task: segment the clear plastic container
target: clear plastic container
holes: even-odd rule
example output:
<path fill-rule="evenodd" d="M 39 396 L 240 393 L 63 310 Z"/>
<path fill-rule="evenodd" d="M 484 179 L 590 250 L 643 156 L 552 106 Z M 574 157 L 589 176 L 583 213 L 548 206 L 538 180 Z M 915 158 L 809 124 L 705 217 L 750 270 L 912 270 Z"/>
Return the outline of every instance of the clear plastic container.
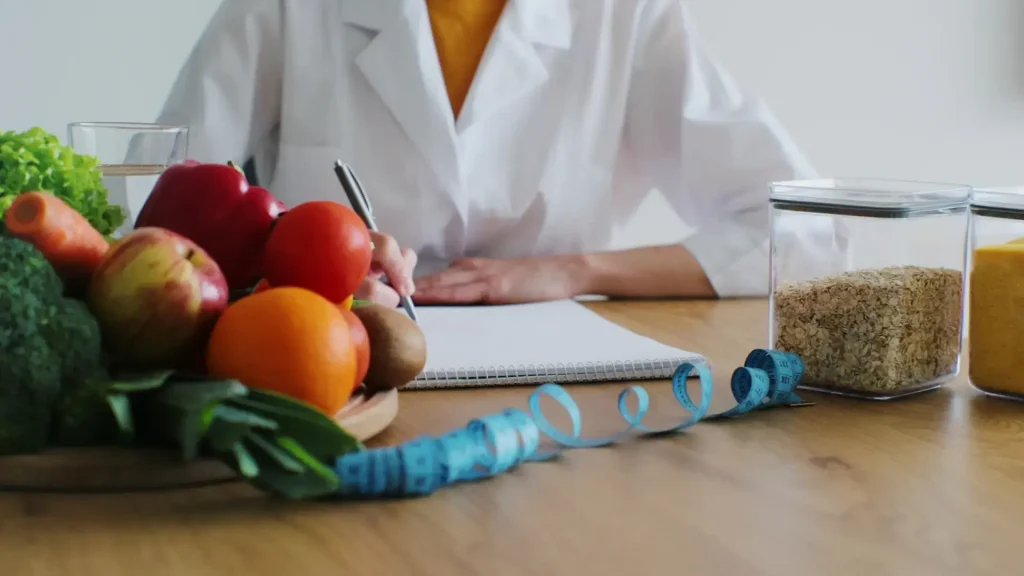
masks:
<path fill-rule="evenodd" d="M 769 346 L 798 354 L 807 366 L 800 388 L 849 396 L 888 400 L 939 388 L 959 373 L 963 330 L 970 221 L 968 209 L 972 192 L 971 186 L 854 178 L 783 182 L 771 184 L 771 257 Z"/>
<path fill-rule="evenodd" d="M 1021 353 L 1024 348 L 1024 187 L 976 189 L 971 205 L 971 263 L 967 334 L 969 380 L 974 388 L 991 395 L 1024 400 L 1024 371 L 1021 367 Z"/>

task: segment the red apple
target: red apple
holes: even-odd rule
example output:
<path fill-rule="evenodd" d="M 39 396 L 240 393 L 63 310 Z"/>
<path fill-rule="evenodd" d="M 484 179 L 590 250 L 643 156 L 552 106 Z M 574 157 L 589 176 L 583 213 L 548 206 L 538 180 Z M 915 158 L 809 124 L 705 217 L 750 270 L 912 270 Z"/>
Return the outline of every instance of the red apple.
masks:
<path fill-rule="evenodd" d="M 228 304 L 229 293 L 225 277 L 217 263 L 193 241 L 172 231 L 154 227 L 144 227 L 131 231 L 113 245 L 93 273 L 88 287 L 87 303 L 101 326 L 104 346 L 117 362 L 136 368 L 176 369 L 203 346 L 215 321 Z"/>

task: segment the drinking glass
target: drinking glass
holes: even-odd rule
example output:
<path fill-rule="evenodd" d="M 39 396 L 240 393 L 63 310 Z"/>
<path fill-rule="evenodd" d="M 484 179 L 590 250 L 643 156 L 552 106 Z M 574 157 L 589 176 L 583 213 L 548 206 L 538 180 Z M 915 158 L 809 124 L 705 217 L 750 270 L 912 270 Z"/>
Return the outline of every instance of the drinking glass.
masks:
<path fill-rule="evenodd" d="M 131 230 L 155 183 L 166 167 L 184 160 L 187 154 L 188 128 L 184 126 L 138 123 L 114 122 L 75 122 L 67 125 L 69 145 L 78 153 L 96 157 L 101 165 L 103 185 L 107 188 L 110 202 L 121 207 L 126 212 L 126 220 L 113 236 L 119 237 Z"/>

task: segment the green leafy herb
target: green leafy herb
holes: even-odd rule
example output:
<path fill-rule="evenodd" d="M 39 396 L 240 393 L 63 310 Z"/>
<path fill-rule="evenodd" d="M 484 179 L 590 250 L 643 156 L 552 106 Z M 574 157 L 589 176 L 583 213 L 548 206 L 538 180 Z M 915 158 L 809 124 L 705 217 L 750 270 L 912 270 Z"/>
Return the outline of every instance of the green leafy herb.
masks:
<path fill-rule="evenodd" d="M 0 133 L 0 220 L 17 196 L 26 192 L 42 190 L 51 192 L 84 216 L 100 233 L 109 236 L 125 221 L 126 215 L 122 207 L 109 203 L 107 190 L 103 183 L 98 158 L 75 153 L 70 147 L 61 144 L 57 137 L 37 126 L 24 132 L 11 131 Z"/>
<path fill-rule="evenodd" d="M 173 371 L 166 370 L 156 372 L 127 375 L 119 375 L 118 379 L 110 381 L 109 388 L 112 391 L 130 393 L 156 389 L 162 386 L 175 374 Z"/>
<path fill-rule="evenodd" d="M 209 423 L 205 428 L 205 441 L 210 450 L 217 452 L 222 452 L 230 449 L 235 443 L 239 442 L 248 435 L 254 429 L 260 429 L 274 431 L 278 429 L 278 424 L 274 421 L 250 412 L 222 404 L 221 404 L 208 411 L 211 419 Z"/>
<path fill-rule="evenodd" d="M 180 449 L 184 460 L 189 461 L 199 457 L 204 436 L 216 420 L 216 408 L 226 399 L 246 394 L 249 390 L 236 380 L 209 380 L 204 382 L 196 381 L 169 382 L 154 392 L 148 403 L 150 414 L 149 418 L 155 435 L 164 441 L 176 446 Z"/>
<path fill-rule="evenodd" d="M 282 468 L 288 471 L 296 474 L 300 474 L 304 472 L 305 468 L 301 462 L 293 457 L 285 450 L 281 448 L 274 442 L 263 437 L 263 435 L 257 432 L 250 432 L 246 437 L 246 441 L 250 442 L 257 448 L 265 453 L 277 463 Z"/>
<path fill-rule="evenodd" d="M 330 492 L 333 492 L 340 488 L 340 479 L 334 471 L 312 455 L 300 444 L 291 438 L 285 437 L 278 438 L 278 444 L 289 452 L 311 471 L 321 478 L 326 484 L 330 485 Z"/>
<path fill-rule="evenodd" d="M 315 457 L 322 461 L 330 461 L 346 453 L 363 449 L 362 444 L 330 418 L 320 411 L 304 403 L 286 396 L 265 390 L 250 390 L 249 395 L 231 399 L 230 403 L 275 421 L 279 424 L 279 430 L 294 438 Z"/>
<path fill-rule="evenodd" d="M 238 471 L 245 477 L 251 479 L 257 477 L 260 471 L 259 465 L 242 443 L 238 442 L 233 445 L 233 452 L 236 459 Z"/>
<path fill-rule="evenodd" d="M 237 380 L 211 380 L 205 381 L 192 381 L 172 382 L 159 389 L 158 394 L 162 402 L 188 409 L 197 409 L 201 410 L 219 403 L 230 398 L 245 396 L 249 392 L 247 388 Z"/>
<path fill-rule="evenodd" d="M 276 430 L 280 427 L 277 422 L 254 413 L 238 409 L 224 404 L 220 404 L 215 407 L 213 411 L 214 418 L 218 421 L 228 422 L 252 428 L 260 428 L 268 430 Z"/>
<path fill-rule="evenodd" d="M 126 442 L 130 441 L 134 438 L 135 432 L 130 403 L 126 395 L 121 393 L 112 393 L 107 395 L 107 401 L 117 423 L 120 433 L 121 439 Z"/>
<path fill-rule="evenodd" d="M 259 475 L 250 480 L 254 486 L 289 499 L 302 499 L 326 497 L 337 492 L 342 484 L 336 473 L 310 454 L 297 442 L 289 438 L 277 438 L 277 445 L 288 453 L 289 457 L 301 463 L 302 469 L 301 473 L 296 473 L 279 465 L 275 459 L 267 451 L 256 451 L 251 453 L 261 469 Z"/>
<path fill-rule="evenodd" d="M 237 380 L 218 380 L 207 376 L 163 371 L 146 374 L 120 375 L 109 380 L 107 400 L 125 434 L 134 434 L 136 441 L 153 442 L 178 449 L 185 461 L 203 457 L 218 458 L 256 487 L 285 498 L 313 498 L 326 496 L 339 490 L 341 480 L 330 466 L 343 454 L 363 449 L 362 444 L 320 410 L 304 402 L 276 392 L 250 389 Z"/>

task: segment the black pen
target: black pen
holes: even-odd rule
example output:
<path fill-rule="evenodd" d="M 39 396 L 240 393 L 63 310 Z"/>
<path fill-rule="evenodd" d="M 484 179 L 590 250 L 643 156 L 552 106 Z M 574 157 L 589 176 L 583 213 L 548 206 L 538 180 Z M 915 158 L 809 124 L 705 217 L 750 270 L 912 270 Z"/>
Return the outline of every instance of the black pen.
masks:
<path fill-rule="evenodd" d="M 336 160 L 335 165 L 335 172 L 339 181 L 345 192 L 353 209 L 360 217 L 371 231 L 377 232 L 379 231 L 374 221 L 372 213 L 372 206 L 353 170 L 340 160 Z M 411 298 L 407 296 L 402 296 L 400 301 L 402 306 L 412 320 L 418 323 L 418 319 Z"/>

